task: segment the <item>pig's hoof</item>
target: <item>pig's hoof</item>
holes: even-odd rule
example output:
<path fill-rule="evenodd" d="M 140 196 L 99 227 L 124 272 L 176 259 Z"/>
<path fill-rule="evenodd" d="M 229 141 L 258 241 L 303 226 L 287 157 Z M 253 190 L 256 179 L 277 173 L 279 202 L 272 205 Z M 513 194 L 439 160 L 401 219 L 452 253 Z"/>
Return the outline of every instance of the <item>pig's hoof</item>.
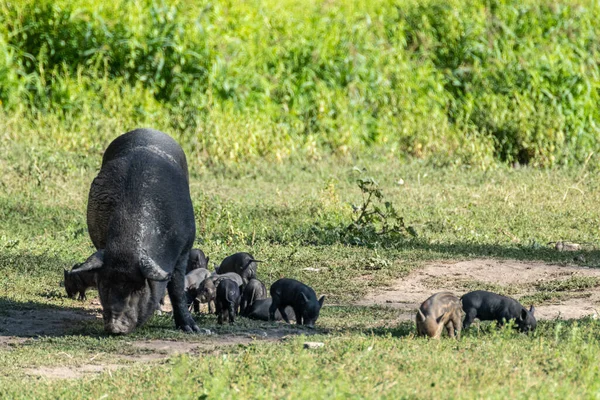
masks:
<path fill-rule="evenodd" d="M 186 333 L 198 333 L 200 332 L 200 328 L 194 323 L 190 324 L 188 324 L 180 326 L 179 329 L 180 329 Z"/>
<path fill-rule="evenodd" d="M 187 333 L 191 333 L 193 332 L 192 328 L 189 325 L 185 325 L 181 327 L 182 330 Z"/>

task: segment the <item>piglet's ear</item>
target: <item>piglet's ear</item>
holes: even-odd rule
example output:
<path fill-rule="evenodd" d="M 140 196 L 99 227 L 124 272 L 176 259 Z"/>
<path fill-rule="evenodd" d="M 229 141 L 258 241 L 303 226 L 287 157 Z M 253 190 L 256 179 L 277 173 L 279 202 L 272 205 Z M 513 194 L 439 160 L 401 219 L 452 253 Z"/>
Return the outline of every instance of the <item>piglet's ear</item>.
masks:
<path fill-rule="evenodd" d="M 444 314 L 443 314 L 436 319 L 436 321 L 438 324 L 442 321 L 446 314 L 445 312 Z"/>
<path fill-rule="evenodd" d="M 325 299 L 325 296 L 324 295 L 320 297 L 318 301 L 320 306 L 321 307 L 322 307 Z"/>
<path fill-rule="evenodd" d="M 531 305 L 529 311 L 529 312 L 533 317 L 535 310 L 535 309 L 533 305 Z"/>
<path fill-rule="evenodd" d="M 520 315 L 521 320 L 525 321 L 527 317 L 528 313 L 528 312 L 524 307 L 521 312 L 521 317 Z"/>
<path fill-rule="evenodd" d="M 99 250 L 91 255 L 84 263 L 80 265 L 80 267 L 76 269 L 77 272 L 81 272 L 99 269 L 103 268 L 104 256 L 104 250 Z"/>
<path fill-rule="evenodd" d="M 301 293 L 301 299 L 300 299 L 303 304 L 305 304 L 309 301 L 308 300 L 307 296 L 303 293 Z"/>

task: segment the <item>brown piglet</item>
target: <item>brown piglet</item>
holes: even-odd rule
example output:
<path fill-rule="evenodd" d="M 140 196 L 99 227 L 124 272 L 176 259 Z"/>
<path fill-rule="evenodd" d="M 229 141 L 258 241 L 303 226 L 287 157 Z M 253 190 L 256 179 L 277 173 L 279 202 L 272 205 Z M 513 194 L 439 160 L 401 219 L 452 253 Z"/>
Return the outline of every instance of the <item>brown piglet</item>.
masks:
<path fill-rule="evenodd" d="M 455 331 L 458 339 L 460 339 L 460 332 L 462 328 L 461 313 L 462 308 L 460 299 L 450 292 L 441 292 L 433 295 L 423 302 L 417 313 L 416 320 L 417 333 L 421 336 L 428 336 L 435 339 L 440 338 L 445 326 L 450 337 L 455 337 Z"/>

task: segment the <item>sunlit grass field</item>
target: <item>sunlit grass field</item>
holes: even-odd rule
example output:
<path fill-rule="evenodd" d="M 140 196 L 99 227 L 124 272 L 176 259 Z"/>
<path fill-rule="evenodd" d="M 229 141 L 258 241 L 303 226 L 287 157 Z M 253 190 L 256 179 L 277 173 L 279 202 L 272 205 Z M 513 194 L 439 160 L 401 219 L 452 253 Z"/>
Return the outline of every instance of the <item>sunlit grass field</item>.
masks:
<path fill-rule="evenodd" d="M 535 334 L 526 335 L 484 324 L 464 333 L 461 341 L 417 339 L 414 325 L 389 308 L 356 305 L 357 301 L 432 262 L 489 258 L 599 267 L 600 183 L 598 179 L 600 119 L 600 4 L 596 1 L 471 0 L 279 1 L 83 0 L 0 0 L 0 320 L 0 370 L 0 398 L 392 398 L 595 398 L 599 396 L 600 326 L 596 319 L 541 321 Z M 90 291 L 87 302 L 68 299 L 60 285 L 64 270 L 92 253 L 85 217 L 89 186 L 98 171 L 104 149 L 116 136 L 138 127 L 150 127 L 170 133 L 187 153 L 197 229 L 196 243 L 217 263 L 232 252 L 249 251 L 262 261 L 258 276 L 268 285 L 283 276 L 302 280 L 327 297 L 316 330 L 239 319 L 234 326 L 217 327 L 215 316 L 196 315 L 197 323 L 212 334 L 189 335 L 176 331 L 169 314 L 157 316 L 131 335 L 116 338 L 103 334 L 96 291 Z M 371 177 L 382 196 L 369 206 L 393 207 L 405 228 L 381 235 L 382 221 L 355 222 L 368 195 L 358 184 Z M 541 283 L 523 302 L 559 301 L 599 284 L 595 277 Z M 32 334 L 44 315 L 57 316 L 50 335 L 38 337 Z M 165 343 L 183 348 L 182 356 L 139 344 Z M 577 253 L 556 251 L 553 244 L 562 240 L 582 245 Z M 323 342 L 321 349 L 303 349 L 305 341 Z M 62 312 L 82 319 L 61 325 Z M 485 286 L 512 295 L 509 287 Z M 470 291 L 481 283 L 463 282 Z"/>

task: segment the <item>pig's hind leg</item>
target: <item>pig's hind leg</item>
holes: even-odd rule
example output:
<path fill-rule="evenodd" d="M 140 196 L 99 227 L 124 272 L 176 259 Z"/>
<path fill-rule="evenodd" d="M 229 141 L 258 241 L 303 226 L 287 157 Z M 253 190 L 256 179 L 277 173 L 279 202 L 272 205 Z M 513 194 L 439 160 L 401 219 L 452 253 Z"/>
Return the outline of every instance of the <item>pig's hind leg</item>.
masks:
<path fill-rule="evenodd" d="M 304 322 L 303 319 L 302 309 L 298 308 L 294 308 L 294 312 L 297 326 L 298 325 L 303 325 Z"/>
<path fill-rule="evenodd" d="M 461 320 L 460 315 L 454 315 L 451 320 L 453 325 L 453 329 L 455 330 L 457 340 L 460 340 L 460 336 L 462 328 L 462 324 Z"/>
<path fill-rule="evenodd" d="M 229 304 L 228 315 L 229 313 L 229 323 L 232 324 L 235 322 L 235 316 L 236 312 L 235 307 L 236 309 L 236 304 L 233 302 Z"/>
<path fill-rule="evenodd" d="M 272 303 L 270 307 L 269 308 L 269 321 L 275 321 L 275 314 L 276 310 L 280 308 L 279 305 L 279 297 L 273 294 L 272 299 Z M 287 314 L 282 314 L 283 317 L 285 315 L 286 323 L 287 321 Z"/>
<path fill-rule="evenodd" d="M 224 310 L 220 301 L 221 300 L 216 300 L 215 303 L 216 313 L 218 317 L 218 319 L 217 323 L 220 325 L 224 324 L 223 323 L 223 315 L 225 310 Z"/>
<path fill-rule="evenodd" d="M 448 334 L 450 338 L 454 338 L 455 334 L 454 333 L 455 328 L 452 320 L 449 320 L 446 324 L 445 326 Z"/>
<path fill-rule="evenodd" d="M 286 312 L 286 306 L 284 305 L 280 305 L 278 308 L 284 321 L 288 324 L 290 324 L 290 321 Z M 298 317 L 296 317 L 297 319 L 298 322 Z"/>

